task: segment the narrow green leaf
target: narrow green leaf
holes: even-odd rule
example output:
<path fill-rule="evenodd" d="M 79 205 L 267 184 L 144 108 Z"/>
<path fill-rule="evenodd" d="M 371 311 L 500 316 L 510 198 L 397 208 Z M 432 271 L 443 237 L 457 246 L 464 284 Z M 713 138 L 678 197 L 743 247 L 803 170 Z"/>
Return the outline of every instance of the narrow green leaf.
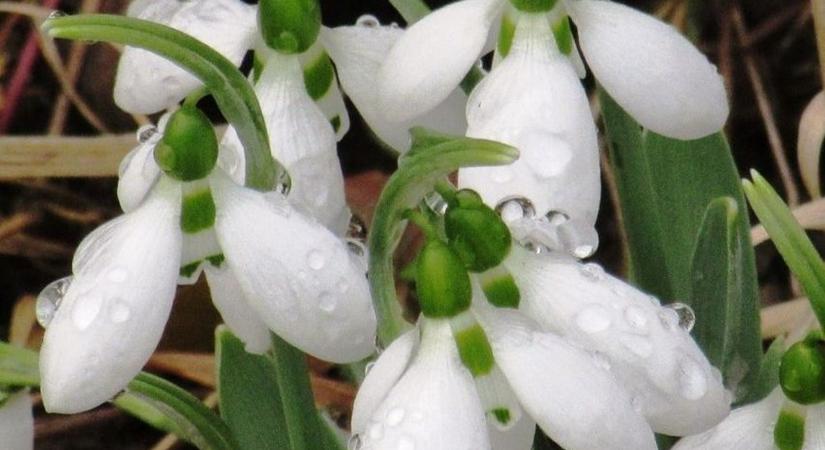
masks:
<path fill-rule="evenodd" d="M 386 345 L 399 335 L 405 326 L 396 294 L 392 255 L 402 235 L 405 211 L 417 205 L 426 194 L 432 191 L 434 183 L 461 167 L 510 164 L 518 157 L 518 151 L 514 148 L 492 141 L 464 138 L 455 138 L 430 147 L 417 149 L 415 153 L 404 157 L 400 162 L 398 170 L 390 177 L 377 203 L 373 222 L 370 228 L 371 232 L 368 239 L 370 284 L 379 325 L 379 341 Z"/>
<path fill-rule="evenodd" d="M 779 369 L 782 358 L 785 352 L 785 346 L 784 339 L 780 337 L 773 341 L 764 356 L 762 360 L 759 372 L 755 379 L 749 392 L 738 404 L 749 404 L 760 400 L 764 398 L 778 386 L 779 382 Z"/>
<path fill-rule="evenodd" d="M 223 326 L 216 330 L 216 354 L 220 408 L 221 415 L 236 437 L 241 449 L 248 450 L 266 449 L 281 450 L 291 448 L 278 382 L 272 360 L 268 356 L 250 354 L 245 351 L 244 343 Z"/>
<path fill-rule="evenodd" d="M 734 330 L 722 330 L 716 335 L 702 335 L 706 345 L 717 336 L 738 336 L 730 345 L 714 342 L 712 348 L 703 348 L 711 353 L 718 352 L 721 344 L 727 354 L 722 358 L 729 366 L 720 367 L 728 381 L 739 381 L 737 393 L 744 396 L 760 365 L 761 353 L 756 275 L 753 250 L 749 240 L 750 227 L 740 186 L 738 174 L 724 136 L 719 133 L 694 141 L 683 141 L 667 138 L 643 129 L 603 91 L 600 96 L 610 150 L 612 168 L 620 196 L 620 206 L 629 248 L 630 279 L 641 288 L 667 300 L 688 301 L 696 311 L 719 310 L 719 295 L 700 294 L 705 287 L 698 285 L 694 296 L 694 275 L 690 266 L 699 267 L 694 255 L 706 209 L 711 202 L 720 197 L 727 197 L 735 201 L 737 214 L 728 226 L 731 250 L 724 241 L 718 243 L 732 256 L 738 269 L 729 280 L 737 286 L 726 293 L 728 314 L 738 313 L 738 319 L 724 324 Z M 719 320 L 702 313 L 698 317 L 699 323 Z M 708 280 L 707 283 L 720 283 L 720 280 Z M 722 209 L 713 214 L 722 214 Z"/>
<path fill-rule="evenodd" d="M 755 171 L 751 171 L 753 183 L 743 179 L 743 186 L 750 202 L 751 206 L 790 269 L 800 282 L 820 323 L 825 323 L 825 264 L 813 245 L 782 199 L 764 178 Z"/>
<path fill-rule="evenodd" d="M 38 360 L 38 356 L 37 352 L 10 344 L 5 342 L 0 342 L 0 385 L 36 387 L 39 386 L 40 380 Z"/>
<path fill-rule="evenodd" d="M 261 190 L 269 190 L 277 183 L 289 183 L 288 173 L 272 159 L 265 123 L 256 97 L 251 85 L 233 64 L 209 46 L 186 34 L 169 27 L 152 22 L 118 15 L 93 14 L 88 15 L 57 17 L 46 20 L 43 25 L 43 30 L 53 37 L 89 41 L 103 41 L 123 44 L 148 50 L 170 60 L 201 80 L 215 99 L 223 115 L 235 128 L 246 152 L 246 178 L 248 186 Z"/>
<path fill-rule="evenodd" d="M 190 442 L 200 440 L 196 437 L 192 436 L 187 436 L 187 429 L 191 429 L 191 426 L 181 426 L 180 422 L 182 418 L 176 414 L 170 414 L 157 407 L 156 403 L 140 395 L 136 395 L 128 392 L 124 392 L 116 397 L 112 402 L 117 407 L 125 412 L 156 428 L 161 431 L 174 434 L 179 437 Z"/>

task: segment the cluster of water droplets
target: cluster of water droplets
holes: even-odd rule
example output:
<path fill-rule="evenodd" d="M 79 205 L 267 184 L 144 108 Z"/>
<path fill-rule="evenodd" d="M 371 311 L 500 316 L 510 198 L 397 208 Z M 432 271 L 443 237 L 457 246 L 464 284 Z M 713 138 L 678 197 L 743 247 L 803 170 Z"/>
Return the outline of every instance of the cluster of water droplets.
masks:
<path fill-rule="evenodd" d="M 401 426 L 406 422 L 413 423 L 420 423 L 424 418 L 424 414 L 419 411 L 408 412 L 405 408 L 397 407 L 389 410 L 381 420 L 373 420 L 364 433 L 369 439 L 378 440 L 382 438 L 387 429 L 395 428 Z M 413 437 L 401 435 L 396 441 L 394 450 L 416 450 L 417 446 Z M 364 436 L 357 434 L 353 434 L 348 442 L 348 450 L 362 450 L 364 443 Z"/>
<path fill-rule="evenodd" d="M 552 251 L 562 251 L 570 254 L 580 259 L 590 257 L 598 247 L 598 235 L 594 227 L 580 219 L 572 217 L 561 211 L 552 210 L 543 216 L 537 215 L 534 205 L 530 200 L 524 197 L 510 197 L 499 202 L 495 208 L 509 228 L 514 239 L 518 244 L 536 254 L 540 254 Z"/>
<path fill-rule="evenodd" d="M 381 26 L 380 22 L 374 15 L 366 14 L 359 17 L 356 21 L 356 26 L 368 28 L 377 28 Z M 400 28 L 398 24 L 393 21 L 389 26 L 393 28 Z"/>

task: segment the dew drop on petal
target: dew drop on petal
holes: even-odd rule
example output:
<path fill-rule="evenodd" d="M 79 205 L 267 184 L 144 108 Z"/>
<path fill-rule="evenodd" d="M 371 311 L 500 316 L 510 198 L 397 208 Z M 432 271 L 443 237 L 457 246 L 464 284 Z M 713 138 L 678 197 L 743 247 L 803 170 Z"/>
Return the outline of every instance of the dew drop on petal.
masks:
<path fill-rule="evenodd" d="M 587 307 L 575 315 L 575 324 L 583 331 L 590 333 L 594 333 L 603 331 L 610 327 L 612 321 L 610 313 L 603 306 L 594 304 Z"/>
<path fill-rule="evenodd" d="M 346 239 L 347 248 L 352 255 L 359 257 L 365 257 L 367 250 L 365 245 L 362 241 L 350 238 Z"/>
<path fill-rule="evenodd" d="M 631 305 L 624 309 L 624 317 L 628 324 L 633 328 L 638 331 L 647 332 L 647 325 L 648 321 L 646 312 L 642 308 L 632 305 Z"/>
<path fill-rule="evenodd" d="M 328 292 L 322 292 L 318 298 L 318 305 L 321 310 L 325 312 L 330 313 L 335 310 L 337 304 L 337 300 L 335 296 Z"/>
<path fill-rule="evenodd" d="M 103 305 L 103 298 L 96 294 L 89 292 L 81 295 L 75 300 L 72 311 L 72 318 L 75 325 L 79 330 L 86 330 L 97 317 Z"/>
<path fill-rule="evenodd" d="M 125 304 L 119 301 L 116 301 L 111 308 L 110 317 L 113 323 L 123 323 L 129 320 L 131 313 L 130 308 Z"/>
<path fill-rule="evenodd" d="M 361 27 L 374 28 L 380 26 L 380 22 L 375 16 L 368 14 L 359 17 L 356 21 L 356 25 Z"/>
<path fill-rule="evenodd" d="M 47 328 L 51 322 L 72 282 L 73 276 L 68 276 L 54 281 L 45 287 L 39 294 L 36 300 L 35 312 L 37 321 L 43 328 Z"/>
<path fill-rule="evenodd" d="M 666 305 L 665 308 L 669 309 L 675 312 L 678 318 L 678 326 L 689 333 L 692 330 L 696 321 L 695 313 L 690 306 L 682 303 L 677 302 Z"/>
<path fill-rule="evenodd" d="M 363 443 L 361 438 L 359 434 L 353 434 L 348 441 L 348 450 L 361 450 L 363 446 Z"/>
<path fill-rule="evenodd" d="M 136 138 L 137 142 L 141 144 L 149 142 L 153 138 L 159 133 L 158 129 L 156 126 L 149 124 L 139 127 L 136 133 Z"/>
<path fill-rule="evenodd" d="M 676 330 L 679 326 L 679 317 L 677 312 L 672 309 L 664 307 L 659 311 L 658 316 L 662 325 L 664 329 L 669 330 Z"/>
<path fill-rule="evenodd" d="M 605 273 L 603 267 L 596 263 L 587 263 L 582 265 L 580 269 L 581 274 L 587 279 L 591 281 L 599 281 L 603 279 Z"/>
<path fill-rule="evenodd" d="M 554 226 L 559 226 L 561 225 L 569 220 L 569 216 L 565 213 L 561 211 L 551 210 L 545 215 L 545 219 L 549 225 Z"/>
<path fill-rule="evenodd" d="M 443 215 L 446 213 L 448 206 L 447 202 L 436 192 L 430 192 L 424 197 L 424 201 L 430 210 L 439 215 Z"/>
<path fill-rule="evenodd" d="M 394 408 L 388 412 L 386 418 L 386 422 L 387 426 L 392 427 L 398 426 L 403 420 L 406 414 L 404 409 L 400 408 Z"/>
<path fill-rule="evenodd" d="M 365 377 L 369 375 L 370 371 L 374 368 L 375 364 L 376 364 L 375 361 L 371 361 L 365 365 L 364 371 L 364 375 Z"/>
<path fill-rule="evenodd" d="M 536 212 L 533 204 L 529 199 L 522 197 L 509 197 L 501 201 L 496 205 L 495 210 L 501 217 L 505 223 L 510 223 L 521 219 L 525 219 L 535 217 Z"/>
<path fill-rule="evenodd" d="M 683 397 L 689 400 L 697 400 L 703 397 L 707 392 L 707 378 L 698 363 L 689 357 L 683 357 L 679 363 L 678 370 L 680 393 Z"/>
<path fill-rule="evenodd" d="M 307 255 L 307 262 L 308 266 L 314 270 L 319 270 L 323 269 L 326 263 L 326 259 L 321 251 L 317 249 L 312 249 Z"/>

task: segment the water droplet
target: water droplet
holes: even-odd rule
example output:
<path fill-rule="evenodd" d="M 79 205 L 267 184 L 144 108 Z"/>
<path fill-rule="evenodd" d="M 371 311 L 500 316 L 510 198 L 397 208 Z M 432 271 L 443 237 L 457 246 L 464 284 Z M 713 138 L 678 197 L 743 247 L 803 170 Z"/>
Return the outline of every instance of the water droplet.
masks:
<path fill-rule="evenodd" d="M 644 358 L 651 356 L 653 349 L 653 345 L 648 338 L 630 334 L 626 334 L 619 337 L 619 342 L 626 348 L 638 356 Z"/>
<path fill-rule="evenodd" d="M 534 205 L 529 199 L 522 197 L 510 197 L 500 201 L 496 206 L 495 210 L 501 217 L 505 223 L 510 223 L 522 219 L 534 218 L 536 213 Z"/>
<path fill-rule="evenodd" d="M 667 305 L 664 307 L 675 312 L 678 318 L 678 326 L 689 333 L 692 330 L 696 321 L 696 317 L 694 312 L 690 306 L 679 302 L 675 302 Z"/>
<path fill-rule="evenodd" d="M 406 413 L 404 409 L 400 408 L 394 408 L 387 413 L 386 420 L 386 424 L 391 427 L 394 427 L 398 425 L 402 422 L 404 418 Z"/>
<path fill-rule="evenodd" d="M 404 436 L 406 437 L 401 437 L 398 441 L 397 450 L 415 450 L 416 446 L 415 447 L 415 442 L 411 438 Z"/>
<path fill-rule="evenodd" d="M 678 371 L 680 394 L 685 398 L 689 400 L 697 400 L 703 397 L 707 391 L 707 378 L 698 363 L 689 357 L 683 357 L 678 366 Z"/>
<path fill-rule="evenodd" d="M 36 318 L 38 322 L 43 328 L 47 328 L 59 308 L 63 298 L 71 285 L 73 278 L 72 276 L 68 276 L 54 281 L 45 287 L 39 294 L 36 301 Z"/>
<path fill-rule="evenodd" d="M 574 256 L 580 259 L 586 258 L 593 255 L 597 248 L 599 241 L 598 234 L 592 224 L 580 219 L 574 218 L 563 222 L 558 225 L 558 231 L 559 239 L 566 250 Z"/>
<path fill-rule="evenodd" d="M 79 330 L 86 330 L 97 317 L 103 304 L 103 298 L 96 294 L 87 291 L 86 293 L 78 296 L 74 303 L 72 311 L 72 318 L 75 325 Z"/>
<path fill-rule="evenodd" d="M 594 263 L 587 263 L 582 265 L 580 269 L 581 274 L 587 279 L 591 281 L 599 281 L 603 279 L 605 274 L 604 270 L 600 264 Z"/>
<path fill-rule="evenodd" d="M 612 320 L 609 311 L 600 305 L 595 304 L 586 307 L 575 316 L 575 324 L 582 330 L 589 333 L 594 333 L 603 331 L 610 327 Z"/>
<path fill-rule="evenodd" d="M 591 256 L 595 253 L 596 247 L 591 245 L 581 245 L 573 248 L 572 254 L 578 258 L 582 259 Z"/>
<path fill-rule="evenodd" d="M 318 298 L 318 304 L 320 309 L 328 313 L 334 311 L 337 305 L 337 300 L 335 296 L 328 292 L 322 292 Z"/>
<path fill-rule="evenodd" d="M 308 266 L 314 270 L 320 270 L 324 267 L 326 263 L 326 259 L 323 253 L 319 249 L 315 249 L 310 251 L 307 255 L 307 262 Z"/>
<path fill-rule="evenodd" d="M 647 331 L 647 326 L 648 320 L 647 316 L 646 311 L 639 307 L 631 305 L 624 309 L 624 316 L 628 324 L 633 328 L 639 331 Z"/>
<path fill-rule="evenodd" d="M 424 198 L 425 203 L 431 210 L 437 214 L 442 215 L 446 213 L 448 206 L 447 202 L 436 192 L 429 192 Z"/>
<path fill-rule="evenodd" d="M 356 434 L 353 434 L 348 441 L 348 450 L 361 450 L 363 445 L 362 439 L 361 439 L 360 435 Z"/>
<path fill-rule="evenodd" d="M 143 144 L 148 142 L 158 134 L 159 132 L 156 126 L 149 124 L 140 127 L 136 132 L 136 139 L 138 143 Z"/>
<path fill-rule="evenodd" d="M 285 197 L 289 195 L 291 191 L 292 187 L 292 180 L 290 174 L 284 169 L 280 169 L 276 175 L 276 181 L 273 190 L 279 193 Z"/>
<path fill-rule="evenodd" d="M 125 304 L 117 300 L 111 308 L 110 317 L 113 323 L 122 323 L 127 321 L 130 317 L 131 312 L 129 307 Z"/>
<path fill-rule="evenodd" d="M 370 426 L 368 431 L 369 437 L 372 439 L 377 440 L 382 438 L 384 433 L 383 425 L 379 423 L 375 423 Z"/>
<path fill-rule="evenodd" d="M 107 277 L 109 281 L 116 283 L 122 283 L 126 281 L 129 276 L 129 272 L 124 268 L 118 267 L 110 269 L 107 273 Z"/>
<path fill-rule="evenodd" d="M 569 220 L 569 216 L 564 212 L 555 210 L 551 210 L 545 215 L 545 219 L 549 225 L 554 226 L 559 226 Z"/>
<path fill-rule="evenodd" d="M 358 216 L 354 214 L 350 218 L 346 234 L 346 238 L 360 242 L 365 243 L 367 239 L 367 227 L 363 219 Z"/>
<path fill-rule="evenodd" d="M 68 14 L 63 11 L 58 10 L 54 10 L 48 15 L 48 19 L 55 19 L 63 17 L 66 17 Z"/>
<path fill-rule="evenodd" d="M 659 311 L 658 316 L 662 326 L 666 330 L 671 331 L 676 329 L 679 325 L 679 320 L 678 313 L 671 309 L 664 307 Z"/>
<path fill-rule="evenodd" d="M 350 253 L 358 257 L 363 257 L 366 255 L 367 251 L 366 247 L 364 243 L 358 240 L 350 238 L 347 238 L 346 241 L 347 247 Z"/>
<path fill-rule="evenodd" d="M 365 365 L 364 374 L 365 377 L 369 375 L 370 372 L 374 367 L 376 363 L 373 361 L 371 362 L 370 362 Z"/>
<path fill-rule="evenodd" d="M 356 25 L 361 27 L 374 28 L 380 26 L 380 22 L 375 16 L 367 14 L 368 15 L 363 15 L 359 17 L 356 21 Z"/>
<path fill-rule="evenodd" d="M 650 303 L 658 307 L 659 306 L 661 306 L 661 304 L 660 300 L 656 297 L 652 295 L 648 295 L 647 298 Z"/>
<path fill-rule="evenodd" d="M 401 28 L 399 24 L 396 22 L 391 22 L 389 26 L 394 29 L 399 29 Z"/>

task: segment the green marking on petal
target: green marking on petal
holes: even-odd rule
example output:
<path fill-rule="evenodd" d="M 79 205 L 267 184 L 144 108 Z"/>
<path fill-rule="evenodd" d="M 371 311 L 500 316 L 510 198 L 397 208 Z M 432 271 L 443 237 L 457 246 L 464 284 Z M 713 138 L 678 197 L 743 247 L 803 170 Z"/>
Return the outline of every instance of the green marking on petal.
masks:
<path fill-rule="evenodd" d="M 573 47 L 573 37 L 569 18 L 565 16 L 553 26 L 553 31 L 556 42 L 559 49 L 563 54 L 567 55 L 571 54 Z"/>
<path fill-rule="evenodd" d="M 461 360 L 474 377 L 478 377 L 488 374 L 493 369 L 495 361 L 490 344 L 484 331 L 480 325 L 476 324 L 468 328 L 454 333 L 455 340 Z"/>
<path fill-rule="evenodd" d="M 337 115 L 330 119 L 330 124 L 332 125 L 334 132 L 338 132 L 342 124 L 341 115 Z"/>
<path fill-rule="evenodd" d="M 512 17 L 508 14 L 504 14 L 501 21 L 500 30 L 498 38 L 497 49 L 501 57 L 506 57 L 509 53 L 511 49 L 515 33 L 515 24 Z"/>
<path fill-rule="evenodd" d="M 334 80 L 334 69 L 331 61 L 328 55 L 325 51 L 321 51 L 317 58 L 306 64 L 303 70 L 305 86 L 308 94 L 313 100 L 317 100 L 323 97 L 329 90 Z"/>
<path fill-rule="evenodd" d="M 483 291 L 489 303 L 497 307 L 504 308 L 517 308 L 520 303 L 520 292 L 513 277 L 504 266 L 499 266 L 480 274 L 480 280 Z"/>
<path fill-rule="evenodd" d="M 179 272 L 180 276 L 188 278 L 192 276 L 196 271 L 201 264 L 203 262 L 199 260 L 185 265 L 181 266 Z"/>
<path fill-rule="evenodd" d="M 253 58 L 253 66 L 252 75 L 253 83 L 257 83 L 259 80 L 264 68 L 265 63 L 260 57 L 258 53 L 256 52 Z"/>
<path fill-rule="evenodd" d="M 805 417 L 797 412 L 785 409 L 780 412 L 774 431 L 774 442 L 780 450 L 800 450 L 803 448 L 805 435 Z"/>
<path fill-rule="evenodd" d="M 214 255 L 205 258 L 207 261 L 215 267 L 219 267 L 224 263 L 225 259 L 225 255 L 222 253 Z"/>
<path fill-rule="evenodd" d="M 200 231 L 210 228 L 214 225 L 216 214 L 216 209 L 210 189 L 205 189 L 200 191 L 186 195 L 182 200 L 181 225 L 181 229 L 188 234 L 194 234 Z"/>
<path fill-rule="evenodd" d="M 509 423 L 511 419 L 511 414 L 509 409 L 505 408 L 496 408 L 489 412 L 494 416 L 496 421 L 503 425 L 505 425 Z"/>
<path fill-rule="evenodd" d="M 551 10 L 557 2 L 557 0 L 510 0 L 510 3 L 517 9 L 524 12 L 534 13 L 539 12 L 546 12 Z"/>

